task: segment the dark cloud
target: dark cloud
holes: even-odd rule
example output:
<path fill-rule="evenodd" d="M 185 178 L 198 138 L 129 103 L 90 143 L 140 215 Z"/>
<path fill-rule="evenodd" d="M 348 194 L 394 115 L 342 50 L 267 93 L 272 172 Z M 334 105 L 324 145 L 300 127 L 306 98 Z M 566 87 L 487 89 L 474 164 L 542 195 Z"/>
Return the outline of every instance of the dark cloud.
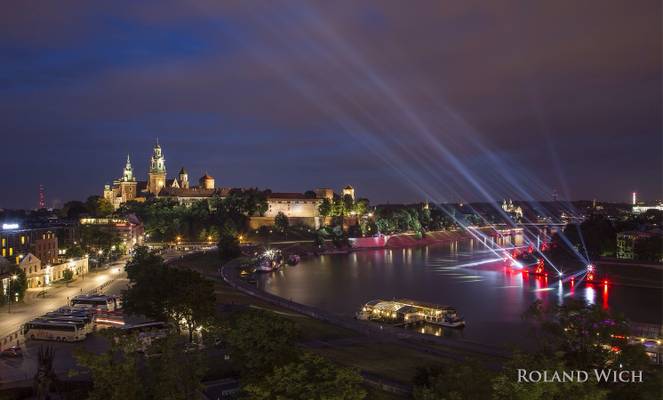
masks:
<path fill-rule="evenodd" d="M 377 201 L 412 201 L 427 197 L 444 200 L 506 196 L 548 198 L 553 189 L 568 187 L 570 197 L 626 200 L 628 191 L 637 190 L 650 199 L 661 197 L 661 6 L 659 1 L 618 1 L 496 2 L 474 1 L 221 2 L 209 1 L 88 2 L 16 2 L 6 6 L 0 18 L 0 114 L 3 149 L 0 168 L 9 172 L 0 207 L 33 206 L 39 182 L 45 184 L 50 199 L 80 198 L 95 192 L 121 172 L 124 154 L 131 153 L 139 174 L 145 173 L 151 144 L 158 136 L 164 147 L 171 172 L 184 165 L 193 173 L 209 171 L 221 185 L 271 187 L 277 190 L 304 190 L 317 186 L 337 187 L 349 183 Z"/>

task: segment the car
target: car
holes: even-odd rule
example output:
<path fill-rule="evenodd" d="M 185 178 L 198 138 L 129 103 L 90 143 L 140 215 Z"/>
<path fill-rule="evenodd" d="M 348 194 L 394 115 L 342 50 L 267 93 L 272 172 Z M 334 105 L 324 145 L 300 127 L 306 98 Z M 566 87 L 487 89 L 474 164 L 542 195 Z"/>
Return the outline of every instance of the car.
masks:
<path fill-rule="evenodd" d="M 13 346 L 4 350 L 0 353 L 0 356 L 4 357 L 13 358 L 18 358 L 23 356 L 22 350 L 21 348 L 17 346 Z"/>

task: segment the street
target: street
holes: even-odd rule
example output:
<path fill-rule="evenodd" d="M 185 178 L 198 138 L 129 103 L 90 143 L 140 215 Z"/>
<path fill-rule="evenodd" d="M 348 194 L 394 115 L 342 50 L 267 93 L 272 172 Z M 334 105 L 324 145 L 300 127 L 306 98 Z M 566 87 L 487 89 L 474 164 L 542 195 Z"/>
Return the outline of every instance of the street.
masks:
<path fill-rule="evenodd" d="M 56 287 L 49 288 L 43 296 L 36 296 L 37 292 L 27 291 L 25 302 L 12 304 L 10 314 L 7 306 L 0 307 L 0 340 L 27 322 L 37 317 L 67 304 L 69 299 L 79 294 L 88 292 L 111 280 L 117 280 L 103 292 L 114 294 L 119 294 L 126 285 L 126 275 L 124 271 L 125 260 L 118 261 L 99 271 L 86 274 L 83 279 L 79 278 L 68 285 L 60 284 Z"/>

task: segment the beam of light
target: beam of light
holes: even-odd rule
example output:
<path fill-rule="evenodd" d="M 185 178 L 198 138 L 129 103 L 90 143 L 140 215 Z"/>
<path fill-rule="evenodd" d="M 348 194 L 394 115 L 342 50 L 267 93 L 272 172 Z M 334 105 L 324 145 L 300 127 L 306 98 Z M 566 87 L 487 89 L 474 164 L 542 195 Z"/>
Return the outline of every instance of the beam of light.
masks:
<path fill-rule="evenodd" d="M 305 15 L 301 22 L 274 26 L 274 22 L 262 16 L 257 17 L 261 25 L 270 31 L 265 46 L 251 47 L 257 49 L 272 49 L 274 42 L 287 52 L 290 59 L 310 68 L 303 71 L 295 71 L 264 56 L 263 51 L 256 51 L 256 58 L 266 57 L 264 64 L 276 69 L 286 81 L 332 118 L 340 127 L 387 165 L 424 197 L 436 205 L 452 198 L 459 199 L 463 197 L 452 185 L 470 189 L 492 205 L 508 224 L 511 219 L 494 201 L 508 193 L 516 193 L 523 200 L 534 199 L 537 193 L 552 192 L 535 178 L 528 176 L 525 169 L 514 169 L 491 149 L 484 145 L 482 136 L 443 100 L 444 96 L 436 93 L 431 96 L 437 104 L 433 113 L 424 113 L 416 109 L 408 100 L 376 66 L 370 64 L 364 54 L 338 33 L 318 10 L 308 4 L 302 4 L 289 10 L 297 16 Z M 349 94 L 342 85 L 324 87 L 327 77 L 310 60 L 321 62 L 334 71 L 337 77 L 345 82 L 360 82 Z M 472 160 L 458 156 L 457 149 L 468 144 L 474 147 L 490 164 L 481 170 L 485 178 L 475 172 L 476 166 Z M 356 97 L 358 91 L 369 101 L 377 104 L 386 112 L 378 116 Z M 476 238 L 486 238 L 484 234 L 470 231 L 468 224 L 444 210 L 457 224 Z M 283 27 L 297 35 L 297 44 L 284 35 Z M 396 129 L 406 129 L 410 136 L 389 135 Z M 564 238 L 563 243 L 577 253 L 574 247 Z M 485 226 L 490 224 L 479 212 Z M 501 251 L 489 248 L 497 256 Z M 439 173 L 447 170 L 452 173 L 446 175 Z M 549 262 L 558 273 L 558 268 Z M 286 21 L 275 21 L 280 25 Z"/>
<path fill-rule="evenodd" d="M 481 265 L 498 262 L 502 261 L 502 258 L 489 258 L 491 259 L 487 259 L 474 262 L 466 263 L 458 265 L 456 265 L 452 267 L 447 267 L 450 269 L 457 269 L 471 267 Z"/>
<path fill-rule="evenodd" d="M 533 289 L 532 292 L 543 292 L 555 290 L 554 288 L 550 287 L 544 287 L 546 288 L 541 288 Z"/>

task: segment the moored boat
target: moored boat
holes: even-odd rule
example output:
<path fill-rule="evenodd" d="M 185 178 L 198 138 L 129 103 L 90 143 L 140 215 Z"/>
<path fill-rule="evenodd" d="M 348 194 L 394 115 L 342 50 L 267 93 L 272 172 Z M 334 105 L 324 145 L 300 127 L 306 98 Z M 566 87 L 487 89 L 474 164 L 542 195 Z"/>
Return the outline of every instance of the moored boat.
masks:
<path fill-rule="evenodd" d="M 420 323 L 429 324 L 451 328 L 461 328 L 465 326 L 465 322 L 463 318 L 459 316 L 454 307 L 447 306 L 430 303 L 426 303 L 408 299 L 383 300 L 379 299 L 370 301 L 364 305 L 360 311 L 356 314 L 356 318 L 362 320 L 373 320 L 404 326 Z"/>

